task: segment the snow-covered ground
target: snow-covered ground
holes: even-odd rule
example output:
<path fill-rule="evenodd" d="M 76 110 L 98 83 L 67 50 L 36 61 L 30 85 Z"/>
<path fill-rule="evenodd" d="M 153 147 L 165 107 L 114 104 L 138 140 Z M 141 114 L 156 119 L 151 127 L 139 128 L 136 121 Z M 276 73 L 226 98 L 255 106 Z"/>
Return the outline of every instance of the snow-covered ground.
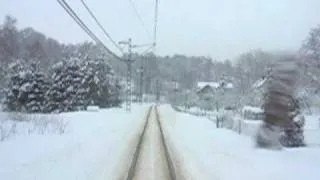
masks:
<path fill-rule="evenodd" d="M 254 148 L 252 137 L 238 134 L 227 129 L 217 129 L 214 123 L 202 117 L 198 117 L 182 113 L 175 112 L 170 106 L 161 106 L 160 113 L 166 134 L 167 141 L 170 143 L 171 152 L 174 153 L 176 162 L 179 162 L 178 170 L 189 174 L 185 174 L 186 179 L 209 179 L 232 180 L 236 179 L 257 180 L 278 180 L 296 180 L 306 179 L 311 180 L 320 178 L 319 170 L 320 164 L 320 147 L 313 146 L 301 148 L 289 149 L 285 149 L 282 151 L 272 151 Z M 314 144 L 320 144 L 320 137 L 318 133 L 312 133 L 306 136 L 308 140 L 311 135 L 314 140 Z M 313 121 L 308 118 L 309 122 Z M 313 125 L 310 126 L 315 129 Z"/>
<path fill-rule="evenodd" d="M 85 112 L 65 113 L 59 116 L 59 120 L 67 123 L 64 133 L 56 133 L 54 130 L 50 131 L 38 131 L 39 127 L 44 127 L 32 122 L 15 122 L 16 126 L 15 131 L 12 136 L 0 143 L 0 179 L 13 180 L 51 180 L 92 179 L 96 180 L 103 179 L 118 179 L 111 177 L 116 177 L 121 169 L 119 167 L 123 162 L 118 161 L 127 159 L 123 155 L 127 149 L 128 142 L 137 133 L 144 122 L 144 118 L 148 105 L 139 106 L 135 105 L 131 114 L 125 113 L 123 109 L 112 109 L 100 110 L 97 112 Z M 5 126 L 11 126 L 12 121 L 7 121 L 4 112 L 0 116 Z M 49 118 L 53 122 L 55 118 L 52 114 Z M 30 133 L 29 129 L 33 130 L 37 130 Z"/>
<path fill-rule="evenodd" d="M 320 148 L 320 113 L 316 113 L 312 115 L 307 115 L 305 116 L 306 120 L 306 122 L 304 130 L 305 138 L 306 138 L 306 142 L 311 148 L 312 146 Z"/>
<path fill-rule="evenodd" d="M 0 119 L 4 127 L 10 127 L 14 130 L 11 136 L 0 143 L 0 179 L 25 180 L 87 179 L 93 180 L 112 179 L 122 179 L 128 165 L 127 161 L 134 150 L 136 140 L 143 126 L 148 105 L 139 106 L 135 105 L 131 114 L 126 113 L 121 109 L 96 110 L 88 112 L 65 113 L 58 116 L 52 115 L 47 117 L 37 116 L 38 119 L 29 118 L 30 122 L 14 122 L 9 120 L 5 113 L 0 113 Z M 270 180 L 319 179 L 320 155 L 320 139 L 318 115 L 307 116 L 306 131 L 306 139 L 310 146 L 302 148 L 288 149 L 281 151 L 270 151 L 255 148 L 251 135 L 257 127 L 259 122 L 244 121 L 251 130 L 247 132 L 247 128 L 243 128 L 244 133 L 240 135 L 236 132 L 226 129 L 217 129 L 213 122 L 204 117 L 198 117 L 174 111 L 168 104 L 159 107 L 161 121 L 170 152 L 175 163 L 176 172 L 185 179 L 208 179 L 232 180 L 236 179 L 257 180 Z M 61 124 L 66 126 L 61 133 Z M 15 115 L 8 118 L 22 118 Z M 52 123 L 57 119 L 59 123 Z M 154 160 L 158 160 L 155 155 Z"/>

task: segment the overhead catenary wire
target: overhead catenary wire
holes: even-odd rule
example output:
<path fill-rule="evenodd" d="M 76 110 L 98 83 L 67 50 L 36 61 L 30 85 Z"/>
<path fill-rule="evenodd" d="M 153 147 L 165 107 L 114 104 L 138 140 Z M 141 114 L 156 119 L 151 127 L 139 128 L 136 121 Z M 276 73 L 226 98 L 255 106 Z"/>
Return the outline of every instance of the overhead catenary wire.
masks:
<path fill-rule="evenodd" d="M 123 53 L 123 50 L 116 42 L 106 30 L 98 20 L 94 14 L 90 9 L 84 0 L 81 0 L 81 2 L 90 15 L 94 20 L 100 28 L 108 38 L 113 44 L 116 47 Z"/>
<path fill-rule="evenodd" d="M 89 35 L 91 39 L 95 41 L 95 42 L 103 47 L 107 52 L 108 53 L 115 58 L 122 61 L 124 60 L 118 56 L 113 52 L 97 37 L 84 23 L 79 17 L 68 4 L 65 0 L 57 0 L 57 1 L 61 6 L 75 22 Z"/>
<path fill-rule="evenodd" d="M 154 47 L 155 46 L 151 46 L 149 47 L 144 51 L 141 53 L 142 55 L 143 56 L 150 52 L 150 49 L 151 51 Z"/>
<path fill-rule="evenodd" d="M 146 29 L 146 26 L 138 10 L 133 1 L 134 0 L 129 0 L 130 3 L 133 9 L 141 24 L 143 28 L 146 32 L 149 37 L 151 37 L 151 33 L 149 31 L 147 27 Z"/>
<path fill-rule="evenodd" d="M 150 52 L 151 51 L 155 54 L 157 42 L 157 38 L 158 24 L 157 26 L 158 22 L 158 10 L 159 0 L 155 0 L 154 16 L 154 27 L 153 38 L 153 42 L 151 46 L 146 49 L 146 50 L 141 53 L 143 56 Z"/>
<path fill-rule="evenodd" d="M 152 44 L 141 44 L 137 45 L 132 45 L 133 48 L 148 47 L 154 45 Z"/>

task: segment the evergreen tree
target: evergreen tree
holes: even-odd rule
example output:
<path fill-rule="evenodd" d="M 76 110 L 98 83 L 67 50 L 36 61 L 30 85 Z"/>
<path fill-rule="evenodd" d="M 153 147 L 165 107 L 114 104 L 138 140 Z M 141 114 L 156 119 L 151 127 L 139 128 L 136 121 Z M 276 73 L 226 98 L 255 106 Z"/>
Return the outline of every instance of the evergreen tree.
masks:
<path fill-rule="evenodd" d="M 121 102 L 121 90 L 122 88 L 119 81 L 117 79 L 111 87 L 111 90 L 109 98 L 109 102 L 110 106 L 115 107 L 120 106 Z"/>
<path fill-rule="evenodd" d="M 28 78 L 28 82 L 30 85 L 30 89 L 28 92 L 28 96 L 26 104 L 26 111 L 29 112 L 44 112 L 45 110 L 46 97 L 45 97 L 50 85 L 49 82 L 44 73 L 40 72 L 38 68 L 37 68 L 35 64 L 33 64 L 31 68 L 30 74 L 30 78 Z"/>
<path fill-rule="evenodd" d="M 13 111 L 28 112 L 44 112 L 46 91 L 48 90 L 49 84 L 47 79 L 43 73 L 39 72 L 38 68 L 37 68 L 36 64 L 32 64 L 31 67 L 25 68 L 20 64 L 15 64 L 13 68 L 14 68 L 15 73 L 13 73 L 10 79 L 9 86 L 7 90 L 7 94 L 6 98 L 5 103 L 7 110 Z"/>
<path fill-rule="evenodd" d="M 300 108 L 299 103 L 295 98 L 292 103 L 290 105 L 290 116 L 292 119 L 292 121 L 284 127 L 284 130 L 280 139 L 281 144 L 286 147 L 296 147 L 305 146 L 304 135 L 304 127 L 305 121 L 304 116 L 300 114 Z"/>
<path fill-rule="evenodd" d="M 59 112 L 66 111 L 73 111 L 81 109 L 85 109 L 84 108 L 86 104 L 85 100 L 87 92 L 86 88 L 83 85 L 85 76 L 81 69 L 80 63 L 76 60 L 68 62 L 60 62 L 55 65 L 52 70 L 53 71 L 52 80 L 52 85 L 47 94 L 48 103 L 47 107 L 48 111 L 55 111 Z"/>
<path fill-rule="evenodd" d="M 85 100 L 87 92 L 87 91 L 83 85 L 84 84 L 84 80 L 85 74 L 81 71 L 81 67 L 78 61 L 70 61 L 72 62 L 68 63 L 65 69 L 64 75 L 63 77 L 63 81 L 67 88 L 66 87 L 65 96 L 64 105 L 66 109 L 64 110 L 68 111 L 83 110 L 85 107 Z"/>
<path fill-rule="evenodd" d="M 23 108 L 23 104 L 21 94 L 22 89 L 22 85 L 25 83 L 25 79 L 26 71 L 24 67 L 19 60 L 15 63 L 13 63 L 9 66 L 11 69 L 8 86 L 5 90 L 6 94 L 5 100 L 4 101 L 5 109 L 9 111 L 21 111 Z"/>
<path fill-rule="evenodd" d="M 119 105 L 120 101 L 120 88 L 119 84 L 115 80 L 111 66 L 104 61 L 103 59 L 99 58 L 100 59 L 86 60 L 83 68 L 85 72 L 85 88 L 88 92 L 87 96 L 87 100 L 88 104 L 92 105 L 96 105 L 102 108 L 110 107 Z"/>
<path fill-rule="evenodd" d="M 56 111 L 58 112 L 63 111 L 63 104 L 62 102 L 65 98 L 64 93 L 66 89 L 65 85 L 62 80 L 63 76 L 63 72 L 64 64 L 66 63 L 60 62 L 56 64 L 55 64 L 51 70 L 53 74 L 52 73 L 51 85 L 50 89 L 47 92 L 46 97 L 48 102 L 46 105 L 46 110 L 49 112 Z"/>

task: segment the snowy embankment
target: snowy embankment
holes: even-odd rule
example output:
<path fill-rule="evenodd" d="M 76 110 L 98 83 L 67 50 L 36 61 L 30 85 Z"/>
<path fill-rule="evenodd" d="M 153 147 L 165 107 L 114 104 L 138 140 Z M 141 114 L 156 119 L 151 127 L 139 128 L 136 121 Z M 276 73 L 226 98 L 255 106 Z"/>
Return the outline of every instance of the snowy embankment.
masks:
<path fill-rule="evenodd" d="M 171 153 L 173 151 L 175 160 L 179 163 L 178 171 L 190 173 L 185 175 L 187 179 L 209 179 L 232 180 L 236 179 L 257 180 L 284 180 L 319 179 L 320 155 L 320 148 L 311 147 L 291 149 L 285 149 L 282 151 L 271 151 L 255 148 L 251 137 L 247 136 L 241 136 L 235 132 L 223 128 L 217 129 L 215 124 L 204 118 L 176 112 L 169 106 L 163 106 L 159 108 L 160 110 L 160 116 L 167 134 L 166 138 L 170 145 Z"/>
<path fill-rule="evenodd" d="M 131 114 L 125 113 L 123 109 L 112 109 L 100 110 L 97 112 L 84 112 L 64 113 L 58 116 L 58 120 L 64 122 L 61 124 L 67 124 L 63 133 L 60 133 L 51 122 L 57 118 L 56 115 L 49 115 L 49 126 L 43 129 L 41 125 L 40 126 L 33 122 L 14 122 L 15 130 L 14 134 L 0 144 L 0 179 L 20 180 L 42 179 L 49 180 L 64 179 L 68 180 L 73 179 L 112 179 L 111 177 L 115 176 L 119 170 L 118 165 L 122 163 L 118 162 L 123 153 L 126 151 L 127 144 L 131 137 L 135 135 L 144 121 L 144 117 L 147 110 L 148 104 L 141 106 L 134 106 Z M 9 127 L 12 121 L 6 121 L 5 124 Z M 5 117 L 2 112 L 1 118 Z M 30 129 L 37 129 L 31 132 Z"/>
<path fill-rule="evenodd" d="M 320 148 L 320 113 L 315 113 L 312 115 L 305 115 L 305 121 L 304 134 L 306 142 L 308 146 L 319 146 Z M 232 128 L 228 128 L 236 132 L 240 133 L 242 135 L 253 137 L 255 136 L 259 127 L 262 122 L 261 120 L 246 120 L 238 116 L 236 116 L 232 118 L 233 122 L 232 123 Z"/>

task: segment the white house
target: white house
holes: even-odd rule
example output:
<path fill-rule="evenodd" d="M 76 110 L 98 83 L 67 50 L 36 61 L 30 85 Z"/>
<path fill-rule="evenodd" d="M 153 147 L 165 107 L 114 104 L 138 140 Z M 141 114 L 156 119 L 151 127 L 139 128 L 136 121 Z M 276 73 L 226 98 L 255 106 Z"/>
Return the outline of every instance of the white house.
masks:
<path fill-rule="evenodd" d="M 232 83 L 223 81 L 219 81 L 221 82 L 198 82 L 197 85 L 197 92 L 202 91 L 205 89 L 212 89 L 210 90 L 214 91 L 218 89 L 224 88 L 225 89 L 233 89 L 234 87 Z"/>
<path fill-rule="evenodd" d="M 223 81 L 220 82 L 198 82 L 197 86 L 196 91 L 201 109 L 204 109 L 211 110 L 215 105 L 217 108 L 218 96 L 216 96 L 222 92 L 221 90 L 233 89 L 233 85 L 234 84 Z"/>

